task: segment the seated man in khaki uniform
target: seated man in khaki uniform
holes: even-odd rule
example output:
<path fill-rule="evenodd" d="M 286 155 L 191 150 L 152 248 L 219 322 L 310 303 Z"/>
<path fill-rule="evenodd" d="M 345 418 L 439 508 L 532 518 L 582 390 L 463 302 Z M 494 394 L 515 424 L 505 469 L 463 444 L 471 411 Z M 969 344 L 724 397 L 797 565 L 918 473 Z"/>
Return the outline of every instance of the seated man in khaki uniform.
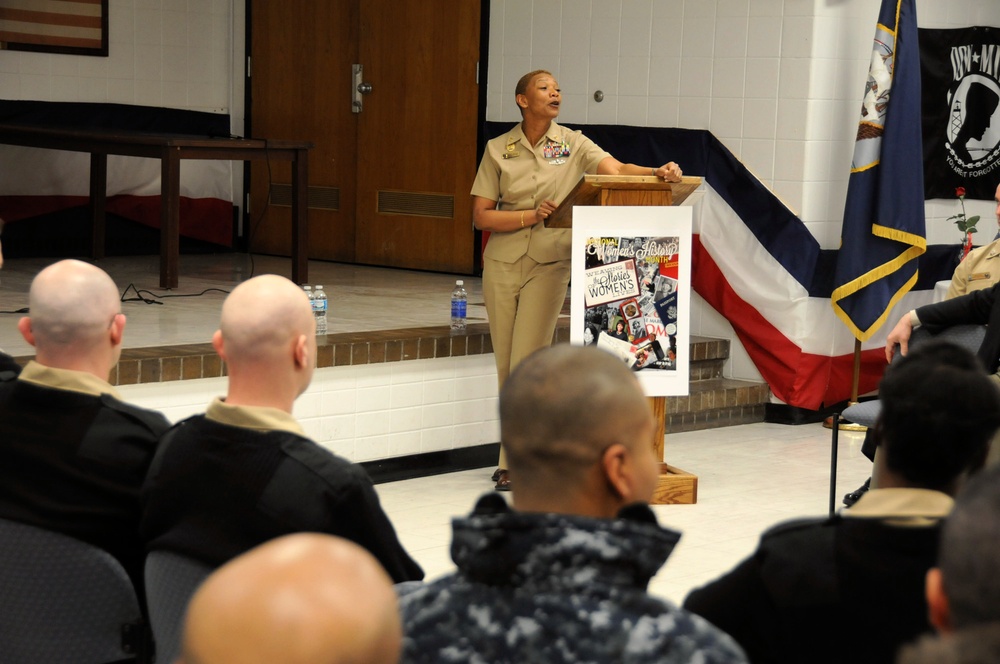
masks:
<path fill-rule="evenodd" d="M 1000 281 L 1000 236 L 988 244 L 971 251 L 955 270 L 946 298 L 951 299 L 971 292 L 988 288 Z M 1000 226 L 1000 185 L 998 185 L 995 196 L 997 221 Z"/>

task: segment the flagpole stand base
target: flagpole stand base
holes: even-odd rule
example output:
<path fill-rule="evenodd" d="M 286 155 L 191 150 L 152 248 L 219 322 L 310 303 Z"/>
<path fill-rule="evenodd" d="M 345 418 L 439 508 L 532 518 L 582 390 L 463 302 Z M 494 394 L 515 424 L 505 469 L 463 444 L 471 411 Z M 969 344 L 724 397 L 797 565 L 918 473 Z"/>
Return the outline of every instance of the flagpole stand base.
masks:
<path fill-rule="evenodd" d="M 855 432 L 867 432 L 868 428 L 864 425 L 841 420 L 838 428 L 840 431 Z M 824 428 L 831 429 L 833 428 L 833 416 L 825 417 L 823 424 Z M 855 405 L 857 402 L 849 402 L 847 407 Z"/>

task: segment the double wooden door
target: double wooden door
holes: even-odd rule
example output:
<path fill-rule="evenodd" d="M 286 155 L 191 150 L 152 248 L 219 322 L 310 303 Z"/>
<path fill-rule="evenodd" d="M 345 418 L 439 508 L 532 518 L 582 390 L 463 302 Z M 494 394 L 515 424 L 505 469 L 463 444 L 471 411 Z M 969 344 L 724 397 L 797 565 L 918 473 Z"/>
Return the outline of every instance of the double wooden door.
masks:
<path fill-rule="evenodd" d="M 250 1 L 250 132 L 254 137 L 300 139 L 316 142 L 309 161 L 309 254 L 311 258 L 468 274 L 473 271 L 474 242 L 469 191 L 475 174 L 478 103 L 477 68 L 480 38 L 480 0 L 316 0 L 309 2 Z M 290 170 L 278 162 L 252 168 L 249 216 L 251 250 L 264 253 L 289 254 Z M 354 65 L 363 67 L 358 77 Z"/>

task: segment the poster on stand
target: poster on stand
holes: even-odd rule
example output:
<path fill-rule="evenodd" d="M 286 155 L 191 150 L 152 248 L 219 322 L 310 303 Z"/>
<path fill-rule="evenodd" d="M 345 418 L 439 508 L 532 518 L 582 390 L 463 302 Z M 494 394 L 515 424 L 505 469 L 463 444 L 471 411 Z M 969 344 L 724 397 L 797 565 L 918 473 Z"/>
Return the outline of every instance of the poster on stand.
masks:
<path fill-rule="evenodd" d="M 577 206 L 573 212 L 571 304 L 571 344 L 593 345 L 618 357 L 634 371 L 648 396 L 680 396 L 689 394 L 689 336 L 692 208 L 686 207 Z"/>

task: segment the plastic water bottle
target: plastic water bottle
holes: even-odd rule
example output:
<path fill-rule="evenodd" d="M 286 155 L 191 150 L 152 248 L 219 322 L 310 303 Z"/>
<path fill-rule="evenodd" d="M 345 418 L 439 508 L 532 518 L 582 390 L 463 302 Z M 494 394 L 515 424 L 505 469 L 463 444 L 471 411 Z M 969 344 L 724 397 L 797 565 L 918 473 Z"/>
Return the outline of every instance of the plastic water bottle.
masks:
<path fill-rule="evenodd" d="M 314 300 L 314 295 L 311 286 L 307 285 L 303 285 L 302 287 L 308 298 L 310 303 L 310 306 L 314 311 L 315 307 Z"/>
<path fill-rule="evenodd" d="M 327 334 L 327 321 L 328 299 L 322 285 L 316 285 L 314 293 L 313 304 L 313 311 L 316 318 L 316 332 L 319 336 Z"/>
<path fill-rule="evenodd" d="M 467 303 L 467 293 L 464 288 L 464 280 L 457 280 L 455 287 L 451 295 L 451 321 L 450 326 L 452 330 L 466 330 Z"/>

